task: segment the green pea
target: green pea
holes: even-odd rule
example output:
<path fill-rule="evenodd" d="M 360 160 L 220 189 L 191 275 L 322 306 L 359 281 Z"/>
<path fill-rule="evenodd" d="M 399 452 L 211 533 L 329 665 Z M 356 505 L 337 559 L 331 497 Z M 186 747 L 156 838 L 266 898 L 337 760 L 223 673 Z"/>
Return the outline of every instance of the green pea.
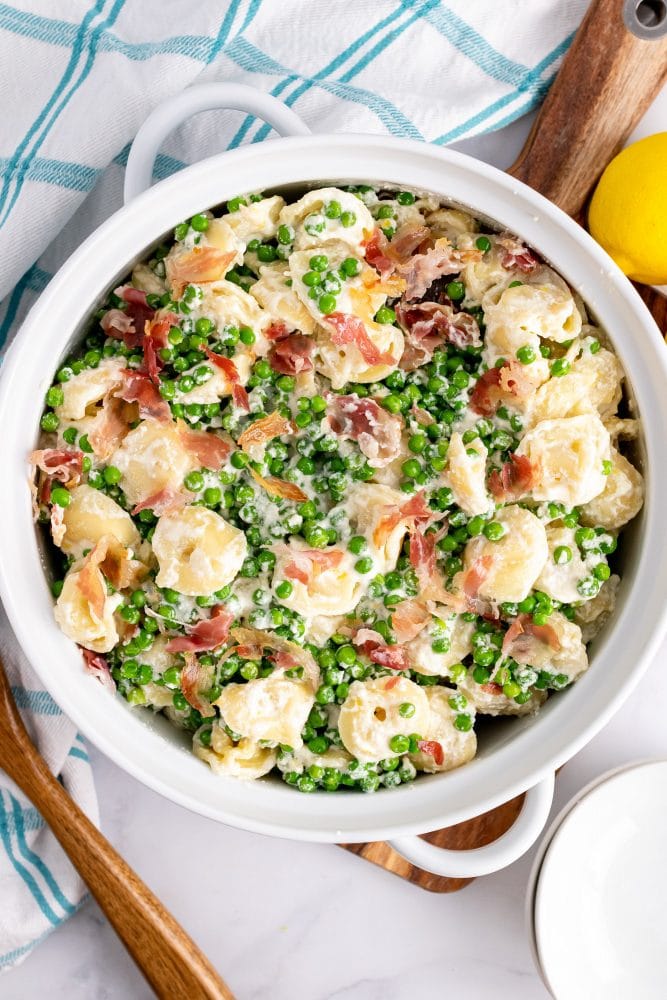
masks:
<path fill-rule="evenodd" d="M 288 246 L 293 242 L 294 236 L 294 230 L 288 225 L 283 224 L 278 227 L 277 236 L 278 241 L 281 245 Z"/>
<path fill-rule="evenodd" d="M 570 362 L 564 358 L 559 358 L 552 363 L 550 369 L 551 375 L 555 377 L 559 377 L 568 373 L 570 369 Z"/>
<path fill-rule="evenodd" d="M 238 196 L 231 199 L 227 202 L 227 212 L 235 212 L 239 210 L 241 206 L 247 205 L 246 199 L 241 196 Z"/>
<path fill-rule="evenodd" d="M 59 420 L 55 413 L 51 412 L 47 412 L 42 417 L 40 423 L 41 428 L 46 432 L 52 432 L 56 431 L 59 425 Z"/>
<path fill-rule="evenodd" d="M 563 565 L 569 563 L 572 558 L 572 549 L 568 546 L 564 545 L 562 546 L 557 546 L 554 551 L 553 555 L 554 561 L 557 565 Z"/>
<path fill-rule="evenodd" d="M 263 263 L 270 263 L 277 259 L 277 253 L 276 248 L 269 244 L 261 244 L 256 251 L 257 253 L 258 260 Z"/>
<path fill-rule="evenodd" d="M 410 479 L 414 479 L 422 470 L 421 465 L 417 459 L 407 459 L 402 465 L 402 471 L 405 476 Z"/>
<path fill-rule="evenodd" d="M 254 331 L 250 328 L 246 326 L 242 326 L 239 330 L 239 338 L 243 344 L 247 346 L 252 345 L 255 341 L 256 337 Z"/>
<path fill-rule="evenodd" d="M 373 567 L 373 560 L 369 557 L 363 557 L 356 561 L 354 567 L 357 572 L 361 574 L 365 574 L 371 571 Z"/>
<path fill-rule="evenodd" d="M 596 565 L 593 569 L 593 574 L 595 578 L 599 581 L 603 582 L 609 579 L 611 572 L 609 567 L 606 563 L 602 562 Z"/>
<path fill-rule="evenodd" d="M 54 486 L 51 491 L 51 503 L 62 508 L 69 506 L 71 500 L 71 496 L 68 490 L 60 486 Z"/>
<path fill-rule="evenodd" d="M 483 236 L 478 237 L 475 243 L 476 248 L 485 253 L 489 251 L 491 247 L 491 243 L 487 236 L 481 235 Z"/>
<path fill-rule="evenodd" d="M 599 352 L 601 348 L 601 343 L 597 340 L 593 340 L 589 345 L 589 350 L 591 354 L 595 354 Z"/>
<path fill-rule="evenodd" d="M 410 749 L 410 740 L 408 736 L 398 734 L 390 738 L 389 745 L 391 751 L 397 754 L 402 754 L 407 753 Z"/>
<path fill-rule="evenodd" d="M 340 204 L 337 200 L 332 200 L 325 206 L 324 213 L 327 218 L 332 219 L 341 218 L 342 208 Z"/>
<path fill-rule="evenodd" d="M 349 228 L 355 225 L 357 221 L 357 217 L 355 212 L 350 211 L 346 211 L 341 213 L 340 219 L 342 224 L 344 228 Z"/>
<path fill-rule="evenodd" d="M 406 191 L 402 191 L 397 194 L 396 199 L 399 204 L 405 206 L 413 204 L 415 200 L 415 196 L 410 192 Z"/>
<path fill-rule="evenodd" d="M 234 451 L 230 458 L 230 462 L 233 467 L 237 469 L 242 469 L 246 467 L 250 461 L 249 457 L 245 452 L 239 451 Z"/>
<path fill-rule="evenodd" d="M 375 321 L 380 324 L 389 324 L 394 323 L 396 316 L 395 311 L 389 307 L 383 306 L 376 312 Z"/>
<path fill-rule="evenodd" d="M 189 473 L 184 479 L 184 484 L 189 491 L 193 492 L 197 492 L 204 488 L 204 478 L 202 474 L 196 470 Z"/>
<path fill-rule="evenodd" d="M 324 705 L 333 703 L 335 700 L 335 693 L 333 687 L 329 685 L 321 685 L 316 693 L 315 697 L 316 703 Z"/>
<path fill-rule="evenodd" d="M 203 214 L 195 214 L 190 221 L 190 225 L 196 232 L 206 232 L 209 226 L 209 218 Z"/>
<path fill-rule="evenodd" d="M 454 723 L 454 727 L 461 732 L 467 732 L 471 730 L 473 725 L 472 717 L 465 713 L 460 713 L 455 716 Z"/>
<path fill-rule="evenodd" d="M 53 386 L 47 391 L 46 400 L 47 405 L 54 408 L 61 405 L 64 401 L 64 390 L 59 386 Z"/>
<path fill-rule="evenodd" d="M 347 547 L 350 552 L 355 555 L 359 555 L 366 547 L 367 542 L 365 536 L 352 536 L 349 541 Z"/>
<path fill-rule="evenodd" d="M 516 354 L 517 358 L 522 364 L 527 365 L 532 363 L 536 360 L 536 355 L 534 349 L 528 345 L 524 345 L 517 350 Z"/>
<path fill-rule="evenodd" d="M 486 538 L 491 541 L 497 541 L 503 537 L 505 533 L 505 529 L 500 522 L 491 521 L 484 526 L 483 531 Z"/>
<path fill-rule="evenodd" d="M 446 289 L 447 296 L 454 302 L 462 300 L 465 295 L 465 285 L 459 281 L 452 281 L 447 284 Z"/>
<path fill-rule="evenodd" d="M 311 409 L 315 413 L 321 413 L 325 411 L 327 406 L 326 400 L 321 395 L 316 395 L 310 399 Z"/>
<path fill-rule="evenodd" d="M 257 663 L 253 661 L 246 661 L 240 669 L 239 673 L 245 680 L 249 681 L 257 678 L 259 674 L 259 667 Z"/>
<path fill-rule="evenodd" d="M 399 705 L 399 715 L 404 718 L 410 718 L 414 716 L 416 711 L 414 704 L 410 702 L 404 702 Z"/>
<path fill-rule="evenodd" d="M 275 591 L 278 598 L 282 600 L 289 598 L 293 591 L 293 584 L 286 580 L 284 580 L 276 585 Z"/>
<path fill-rule="evenodd" d="M 318 298 L 318 307 L 323 315 L 328 315 L 334 312 L 336 308 L 336 299 L 334 295 L 330 293 L 326 293 Z"/>
<path fill-rule="evenodd" d="M 402 406 L 402 402 L 399 396 L 391 394 L 381 399 L 381 405 L 391 413 L 397 414 L 401 412 Z"/>
<path fill-rule="evenodd" d="M 341 264 L 340 269 L 345 277 L 354 277 L 361 271 L 361 262 L 357 259 L 353 257 L 346 257 Z"/>
<path fill-rule="evenodd" d="M 323 254 L 317 254 L 310 258 L 309 263 L 309 267 L 311 268 L 311 272 L 322 272 L 326 271 L 329 265 L 329 260 L 327 256 Z"/>

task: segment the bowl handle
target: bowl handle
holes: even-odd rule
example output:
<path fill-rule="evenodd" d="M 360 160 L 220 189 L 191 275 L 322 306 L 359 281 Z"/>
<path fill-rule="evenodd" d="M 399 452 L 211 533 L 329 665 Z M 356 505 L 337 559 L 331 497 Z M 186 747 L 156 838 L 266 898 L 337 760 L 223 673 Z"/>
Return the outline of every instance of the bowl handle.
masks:
<path fill-rule="evenodd" d="M 255 115 L 268 123 L 282 136 L 301 136 L 310 134 L 310 130 L 294 112 L 274 97 L 248 86 L 232 83 L 207 83 L 188 88 L 157 106 L 151 113 L 140 128 L 131 146 L 126 169 L 124 188 L 124 200 L 126 204 L 151 186 L 154 163 L 160 147 L 169 134 L 193 115 L 205 111 L 224 109 L 232 109 Z"/>
<path fill-rule="evenodd" d="M 547 777 L 526 792 L 523 807 L 512 827 L 498 839 L 484 846 L 468 850 L 453 850 L 441 848 L 428 842 L 417 836 L 400 837 L 389 841 L 390 846 L 411 863 L 434 874 L 452 878 L 472 878 L 489 874 L 505 867 L 518 859 L 532 846 L 546 823 L 553 799 L 555 775 L 551 772 Z"/>

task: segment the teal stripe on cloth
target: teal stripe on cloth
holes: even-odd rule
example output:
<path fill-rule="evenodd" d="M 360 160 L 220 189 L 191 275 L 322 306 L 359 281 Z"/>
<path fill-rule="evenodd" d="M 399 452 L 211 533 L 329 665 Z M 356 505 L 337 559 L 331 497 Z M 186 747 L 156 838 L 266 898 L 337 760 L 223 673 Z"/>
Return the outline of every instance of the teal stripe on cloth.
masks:
<path fill-rule="evenodd" d="M 67 899 L 46 863 L 29 846 L 26 840 L 21 806 L 17 799 L 9 794 L 12 806 L 12 814 L 16 831 L 16 840 L 21 854 L 25 861 L 31 864 L 36 871 L 40 874 L 53 895 L 54 899 L 67 915 L 74 913 L 76 907 Z"/>
<path fill-rule="evenodd" d="M 11 966 L 16 963 L 19 959 L 27 954 L 50 934 L 53 928 L 49 927 L 37 938 L 29 943 L 0 956 L 0 969 Z"/>
<path fill-rule="evenodd" d="M 33 806 L 27 806 L 21 808 L 24 829 L 33 832 L 40 829 L 45 825 L 41 815 Z M 10 836 L 14 836 L 16 832 L 15 824 L 12 815 L 7 813 L 7 826 Z"/>
<path fill-rule="evenodd" d="M 377 41 L 373 47 L 356 63 L 338 79 L 338 84 L 346 84 L 368 66 L 380 53 L 384 53 L 386 49 L 428 10 L 432 8 L 440 0 L 425 0 L 414 13 L 399 26 Z M 313 81 L 306 82 L 292 94 L 285 99 L 285 103 L 292 106 L 298 98 L 317 82 L 324 88 L 327 82 L 325 76 L 327 71 L 325 70 L 313 77 Z M 253 138 L 253 142 L 262 141 L 269 133 L 270 127 L 264 123 Z M 417 131 L 414 125 L 406 118 L 409 127 L 417 133 L 411 137 L 423 138 Z M 398 130 L 397 135 L 410 135 L 410 131 Z M 393 109 L 398 113 L 398 109 Z"/>
<path fill-rule="evenodd" d="M 321 70 L 314 75 L 313 79 L 319 79 L 326 74 L 335 72 L 346 60 L 352 56 L 378 32 L 382 31 L 400 16 L 402 10 L 398 8 L 374 24 L 351 43 Z M 235 148 L 240 144 L 253 123 L 258 120 L 253 116 L 248 115 L 231 141 L 227 148 Z M 297 81 L 298 77 L 294 74 L 290 74 L 271 90 L 272 96 L 280 96 L 284 90 L 289 84 Z M 276 63 L 274 72 L 279 73 L 282 68 Z M 303 84 L 303 93 L 308 88 L 309 84 Z M 290 103 L 301 95 L 297 94 Z"/>
<path fill-rule="evenodd" d="M 21 159 L 33 138 L 41 127 L 64 89 L 74 74 L 82 53 L 84 44 L 90 24 L 103 8 L 104 0 L 98 0 L 88 12 L 80 24 L 76 39 L 72 47 L 71 55 L 65 70 L 49 99 L 35 119 L 14 152 L 0 192 L 0 211 L 5 207 L 8 194 L 10 180 L 17 169 L 27 169 L 28 163 L 22 164 Z M 0 220 L 0 226 L 7 215 L 7 211 Z"/>
<path fill-rule="evenodd" d="M 455 128 L 433 140 L 434 144 L 445 145 L 465 137 L 468 132 L 489 119 L 497 112 L 519 98 L 524 91 L 532 92 L 532 96 L 526 104 L 522 105 L 522 109 L 514 112 L 502 120 L 502 124 L 506 125 L 539 103 L 553 81 L 554 75 L 546 80 L 540 79 L 545 70 L 567 50 L 574 36 L 572 33 L 557 46 L 538 64 L 534 68 L 521 86 L 511 93 L 499 99 Z M 494 130 L 503 126 L 498 123 L 494 123 Z"/>
<path fill-rule="evenodd" d="M 86 762 L 90 761 L 88 754 L 84 751 L 76 747 L 72 747 L 69 752 L 67 756 L 80 759 Z"/>
<path fill-rule="evenodd" d="M 422 17 L 430 24 L 464 55 L 473 62 L 489 76 L 494 79 L 512 86 L 518 86 L 525 75 L 530 72 L 530 68 L 503 55 L 472 27 L 459 17 L 447 6 L 439 3 L 431 7 Z M 403 6 L 412 7 L 411 0 L 402 0 Z"/>
<path fill-rule="evenodd" d="M 27 867 L 20 861 L 16 854 L 12 839 L 9 833 L 7 813 L 3 798 L 0 794 L 0 838 L 10 863 L 22 880 L 32 895 L 41 911 L 46 918 L 53 926 L 57 926 L 62 920 L 54 911 L 39 887 L 34 877 Z"/>
<path fill-rule="evenodd" d="M 36 157 L 25 172 L 25 179 L 44 183 L 55 184 L 64 188 L 85 192 L 90 190 L 102 171 L 86 165 L 64 160 Z M 0 160 L 0 175 L 4 176 L 11 168 L 11 161 L 5 158 Z"/>
<path fill-rule="evenodd" d="M 101 31 L 113 23 L 117 18 L 125 4 L 125 0 L 115 0 L 107 17 L 93 29 L 88 40 L 87 55 L 82 69 L 69 90 L 63 93 L 65 87 L 70 81 L 64 82 L 64 77 L 49 103 L 49 117 L 38 135 L 28 156 L 23 162 L 17 176 L 13 195 L 0 220 L 0 227 L 4 224 L 22 189 L 25 177 L 25 172 L 29 169 L 31 161 L 40 147 L 46 139 L 53 125 L 65 107 L 87 78 L 94 64 L 97 52 L 97 47 Z M 55 99 L 61 99 L 56 106 Z"/>
<path fill-rule="evenodd" d="M 34 264 L 23 276 L 14 288 L 8 300 L 4 319 L 0 325 L 0 351 L 3 346 L 14 322 L 24 294 L 26 290 L 40 292 L 45 288 L 52 276 Z"/>
<path fill-rule="evenodd" d="M 321 88 L 347 101 L 360 104 L 371 110 L 392 134 L 407 136 L 414 138 L 423 139 L 421 133 L 407 117 L 388 100 L 367 90 L 334 81 L 322 79 L 318 80 L 312 77 L 301 77 L 302 80 L 312 82 L 314 86 Z M 256 73 L 269 73 L 298 76 L 285 68 L 245 39 L 237 38 L 226 48 L 226 55 L 247 72 Z"/>
<path fill-rule="evenodd" d="M 98 48 L 100 52 L 120 54 L 133 61 L 145 61 L 159 55 L 178 55 L 208 64 L 216 53 L 216 45 L 220 45 L 220 39 L 204 35 L 176 35 L 154 42 L 135 43 L 126 41 L 104 28 L 100 35 Z M 0 4 L 0 29 L 35 40 L 62 47 L 71 48 L 75 45 L 78 27 L 75 23 L 38 15 Z M 251 0 L 245 17 L 239 31 L 245 31 L 260 9 L 262 0 Z M 230 28 L 240 1 L 235 0 L 234 8 L 224 20 Z M 222 45 L 226 38 L 223 34 Z"/>
<path fill-rule="evenodd" d="M 11 690 L 14 698 L 19 709 L 28 710 L 37 715 L 57 716 L 62 714 L 61 710 L 47 691 L 28 690 L 22 687 L 17 686 L 13 686 Z"/>

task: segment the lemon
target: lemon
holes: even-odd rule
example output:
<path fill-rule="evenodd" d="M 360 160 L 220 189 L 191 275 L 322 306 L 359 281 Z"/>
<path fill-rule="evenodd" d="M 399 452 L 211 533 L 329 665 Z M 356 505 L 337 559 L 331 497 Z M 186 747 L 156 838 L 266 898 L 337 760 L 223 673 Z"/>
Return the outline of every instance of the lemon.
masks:
<path fill-rule="evenodd" d="M 659 285 L 667 283 L 667 132 L 661 132 L 638 141 L 625 149 L 611 161 L 602 175 L 591 200 L 588 219 L 590 232 L 627 276 L 639 282 Z"/>

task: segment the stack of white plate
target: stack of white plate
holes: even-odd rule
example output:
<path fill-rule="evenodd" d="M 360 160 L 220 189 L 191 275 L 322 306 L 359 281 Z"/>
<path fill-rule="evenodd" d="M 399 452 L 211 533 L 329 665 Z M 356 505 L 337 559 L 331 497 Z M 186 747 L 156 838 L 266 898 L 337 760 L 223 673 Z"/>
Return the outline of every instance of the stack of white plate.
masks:
<path fill-rule="evenodd" d="M 604 775 L 583 789 L 560 813 L 550 827 L 537 854 L 529 882 L 527 900 L 527 922 L 536 964 L 547 988 L 557 1000 L 667 1000 L 667 759 L 630 764 Z"/>

